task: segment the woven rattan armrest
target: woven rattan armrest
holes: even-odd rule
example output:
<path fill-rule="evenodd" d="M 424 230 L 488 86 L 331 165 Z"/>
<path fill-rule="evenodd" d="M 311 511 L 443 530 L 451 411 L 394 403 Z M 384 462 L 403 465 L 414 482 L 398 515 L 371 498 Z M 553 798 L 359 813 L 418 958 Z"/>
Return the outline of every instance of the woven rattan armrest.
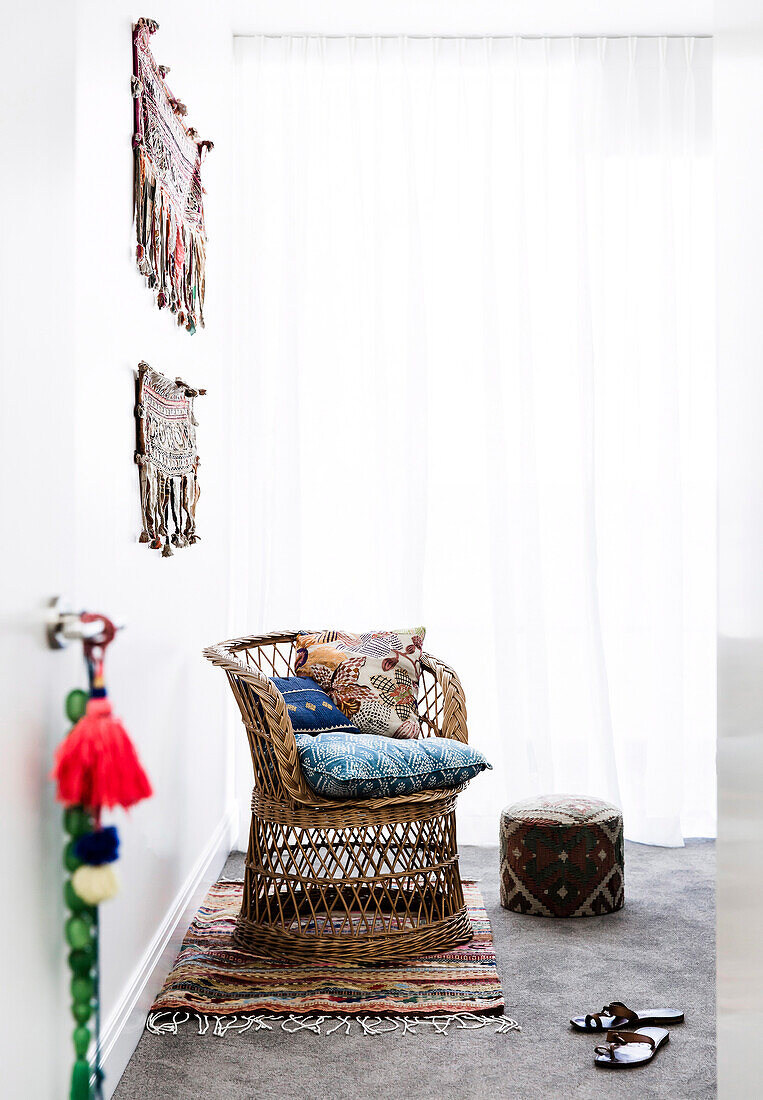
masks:
<path fill-rule="evenodd" d="M 283 696 L 274 683 L 255 668 L 246 665 L 235 656 L 234 644 L 250 641 L 253 645 L 257 639 L 251 638 L 225 642 L 205 649 L 204 654 L 212 663 L 225 670 L 239 706 L 245 727 L 253 732 L 264 731 L 270 738 L 277 762 L 281 781 L 285 794 L 296 802 L 305 803 L 315 803 L 316 796 L 307 785 L 300 765 L 294 733 Z M 239 689 L 240 684 L 246 684 L 254 700 L 249 698 L 247 692 Z M 259 714 L 252 706 L 253 700 L 259 708 Z M 283 640 L 287 640 L 288 636 L 282 635 Z"/>
<path fill-rule="evenodd" d="M 453 669 L 430 654 L 424 653 L 422 657 L 422 667 L 423 671 L 419 707 L 419 713 L 422 724 L 422 731 L 431 735 L 454 739 L 468 744 L 468 735 L 465 699 L 463 689 L 459 678 Z"/>

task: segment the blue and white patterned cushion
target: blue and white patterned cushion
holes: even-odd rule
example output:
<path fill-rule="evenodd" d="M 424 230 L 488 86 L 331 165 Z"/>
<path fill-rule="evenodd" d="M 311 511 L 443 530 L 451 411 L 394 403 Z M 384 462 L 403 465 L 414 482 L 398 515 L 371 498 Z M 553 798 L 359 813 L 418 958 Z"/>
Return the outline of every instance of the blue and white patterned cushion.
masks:
<path fill-rule="evenodd" d="M 400 740 L 378 735 L 357 735 L 344 730 L 316 735 L 296 734 L 297 747 L 301 765 L 308 785 L 318 794 L 332 798 L 369 798 L 410 794 L 420 791 L 442 790 L 457 787 L 491 766 L 481 752 L 463 743 L 446 738 L 428 738 Z"/>
<path fill-rule="evenodd" d="M 283 695 L 294 733 L 302 731 L 312 735 L 342 729 L 352 734 L 359 734 L 358 729 L 311 677 L 295 677 L 286 678 L 272 677 L 272 682 Z"/>

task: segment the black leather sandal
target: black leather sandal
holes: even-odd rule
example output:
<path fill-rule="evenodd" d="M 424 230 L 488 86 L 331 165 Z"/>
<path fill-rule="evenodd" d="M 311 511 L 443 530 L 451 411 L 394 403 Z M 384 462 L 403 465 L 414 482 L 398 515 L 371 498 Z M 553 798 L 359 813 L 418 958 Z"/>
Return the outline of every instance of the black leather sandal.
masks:
<path fill-rule="evenodd" d="M 602 1008 L 601 1012 L 573 1018 L 570 1022 L 574 1029 L 586 1032 L 617 1030 L 625 1026 L 647 1025 L 663 1027 L 671 1026 L 684 1021 L 684 1013 L 673 1009 L 650 1009 L 639 1012 L 631 1011 L 623 1002 L 614 1002 Z"/>
<path fill-rule="evenodd" d="M 596 1065 L 607 1068 L 621 1068 L 642 1065 L 652 1060 L 659 1049 L 670 1040 L 668 1031 L 662 1028 L 643 1027 L 635 1031 L 609 1031 L 606 1037 L 607 1043 L 595 1047 L 594 1058 Z"/>

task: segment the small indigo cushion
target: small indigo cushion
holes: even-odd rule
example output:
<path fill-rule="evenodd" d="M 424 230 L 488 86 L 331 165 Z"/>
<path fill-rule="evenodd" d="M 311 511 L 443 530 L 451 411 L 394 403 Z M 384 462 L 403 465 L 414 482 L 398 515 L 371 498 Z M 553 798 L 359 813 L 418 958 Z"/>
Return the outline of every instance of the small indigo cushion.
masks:
<path fill-rule="evenodd" d="M 378 735 L 357 736 L 346 731 L 335 731 L 311 737 L 306 734 L 296 734 L 298 755 L 308 784 L 316 793 L 329 798 L 369 798 L 410 794 L 420 791 L 445 790 L 459 786 L 491 766 L 481 752 L 463 743 L 447 738 L 430 737 L 413 740 L 401 740 Z"/>
<path fill-rule="evenodd" d="M 284 697 L 288 713 L 295 733 L 304 732 L 312 735 L 342 729 L 354 735 L 359 732 L 355 726 L 323 690 L 310 677 L 295 677 L 286 678 L 272 677 L 272 681 Z"/>

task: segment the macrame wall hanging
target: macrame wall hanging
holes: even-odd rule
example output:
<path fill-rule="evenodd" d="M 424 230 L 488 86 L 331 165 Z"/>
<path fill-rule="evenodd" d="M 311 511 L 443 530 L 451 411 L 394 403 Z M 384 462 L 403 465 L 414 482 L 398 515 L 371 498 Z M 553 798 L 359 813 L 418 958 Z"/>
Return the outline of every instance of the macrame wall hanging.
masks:
<path fill-rule="evenodd" d="M 197 451 L 194 399 L 206 393 L 206 389 L 194 389 L 177 377 L 174 381 L 151 369 L 147 362 L 140 362 L 136 377 L 136 404 L 135 408 L 137 443 L 135 458 L 139 471 L 141 506 L 143 527 L 139 540 L 154 549 L 161 549 L 163 557 L 172 556 L 172 546 L 179 548 L 197 543 L 195 512 L 199 496 L 198 469 L 200 461 Z"/>
<path fill-rule="evenodd" d="M 177 317 L 178 323 L 191 333 L 204 324 L 203 313 L 206 253 L 201 166 L 207 151 L 214 147 L 211 141 L 198 139 L 197 132 L 182 122 L 188 110 L 170 91 L 165 81 L 168 67 L 156 64 L 149 46 L 150 39 L 159 27 L 154 20 L 142 18 L 133 26 L 134 170 L 134 212 L 137 234 L 137 256 L 138 268 L 156 294 L 159 308 L 168 307 Z"/>

